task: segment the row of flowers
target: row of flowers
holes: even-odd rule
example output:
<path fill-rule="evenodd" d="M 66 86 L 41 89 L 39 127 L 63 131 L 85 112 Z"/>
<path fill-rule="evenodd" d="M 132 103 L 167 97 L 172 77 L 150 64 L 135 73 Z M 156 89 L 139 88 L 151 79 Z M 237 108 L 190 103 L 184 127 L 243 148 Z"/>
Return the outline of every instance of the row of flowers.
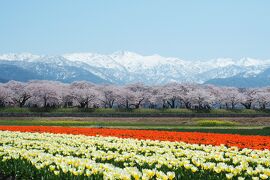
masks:
<path fill-rule="evenodd" d="M 236 146 L 240 148 L 247 148 L 263 150 L 264 149 L 270 149 L 270 137 L 266 136 L 255 136 L 224 134 L 209 133 L 189 132 L 171 132 L 167 131 L 145 130 L 140 130 L 118 129 L 94 128 L 82 128 L 62 127 L 40 126 L 0 126 L 0 130 L 4 130 L 26 132 L 47 132 L 51 133 L 74 134 L 79 134 L 91 136 L 101 135 L 104 136 L 113 136 L 123 138 L 149 139 L 151 140 L 174 141 L 190 143 L 197 144 L 222 145 L 222 144 L 230 147 L 232 146 Z"/>
<path fill-rule="evenodd" d="M 136 179 L 160 179 L 164 180 L 177 179 L 269 179 L 270 175 L 270 152 L 268 149 L 262 150 L 255 150 L 247 148 L 229 147 L 222 145 L 218 146 L 199 144 L 192 144 L 181 142 L 177 142 L 153 140 L 142 140 L 130 138 L 124 138 L 114 137 L 74 135 L 69 134 L 35 133 L 11 131 L 0 131 L 0 172 L 6 176 L 13 175 L 20 179 Z"/>

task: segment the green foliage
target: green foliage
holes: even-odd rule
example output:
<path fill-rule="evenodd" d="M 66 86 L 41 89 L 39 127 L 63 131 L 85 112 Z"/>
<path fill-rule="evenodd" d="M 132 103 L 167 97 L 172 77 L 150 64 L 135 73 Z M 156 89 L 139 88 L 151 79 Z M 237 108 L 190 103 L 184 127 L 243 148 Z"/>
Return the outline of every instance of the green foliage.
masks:
<path fill-rule="evenodd" d="M 31 113 L 30 108 L 26 108 L 12 107 L 6 107 L 4 108 L 0 108 L 0 113 L 30 113 L 30 111 Z"/>
<path fill-rule="evenodd" d="M 270 132 L 270 127 L 264 127 L 263 130 L 269 130 L 269 134 Z"/>
<path fill-rule="evenodd" d="M 198 120 L 197 122 L 196 120 L 196 125 L 201 126 L 211 127 L 214 126 L 234 126 L 239 125 L 235 122 L 220 120 Z"/>
<path fill-rule="evenodd" d="M 0 125 L 11 125 L 22 126 L 26 125 L 45 126 L 61 126 L 84 127 L 92 127 L 117 128 L 140 129 L 165 130 L 173 131 L 192 132 L 198 132 L 221 133 L 233 134 L 254 135 L 263 135 L 270 136 L 270 127 L 254 126 L 242 126 L 241 124 L 233 123 L 232 125 L 230 121 L 223 121 L 220 123 L 221 120 L 197 120 L 194 125 L 188 125 L 173 123 L 166 124 L 162 123 L 157 123 L 152 121 L 152 123 L 147 122 L 147 120 L 143 122 L 130 121 L 121 119 L 108 121 L 109 120 L 98 120 L 94 119 L 90 120 L 72 119 L 50 118 L 36 118 L 18 119 L 14 118 L 10 119 L 10 118 L 6 119 L 4 118 L 0 120 Z M 216 123 L 218 121 L 217 125 L 209 124 L 209 121 Z M 196 122 L 202 123 L 204 125 L 198 126 Z"/>
<path fill-rule="evenodd" d="M 69 108 L 35 108 L 29 108 L 25 107 L 21 108 L 17 107 L 6 107 L 4 108 L 0 108 L 0 113 L 60 113 L 86 113 L 107 114 L 122 114 L 120 113 L 126 114 L 130 113 L 131 114 L 215 114 L 219 115 L 234 114 L 251 114 L 249 115 L 258 114 L 270 114 L 270 110 L 264 110 L 242 109 L 234 109 L 236 110 L 228 109 L 223 109 L 201 110 L 194 110 L 178 108 L 171 109 L 171 108 L 160 109 L 156 109 L 142 108 L 136 109 L 114 108 L 79 108 L 75 107 Z"/>
<path fill-rule="evenodd" d="M 188 132 L 200 132 L 211 133 L 232 134 L 249 135 L 257 135 L 270 136 L 270 128 L 255 129 L 247 128 L 240 129 L 236 128 L 217 128 L 211 127 L 213 128 L 187 128 L 189 129 L 182 128 L 173 130 L 171 131 Z"/>

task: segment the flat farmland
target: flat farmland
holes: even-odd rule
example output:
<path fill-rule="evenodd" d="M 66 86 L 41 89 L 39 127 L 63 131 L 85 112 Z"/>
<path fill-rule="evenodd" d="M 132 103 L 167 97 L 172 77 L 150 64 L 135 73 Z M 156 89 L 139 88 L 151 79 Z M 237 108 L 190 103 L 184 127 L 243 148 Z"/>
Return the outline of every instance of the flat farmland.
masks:
<path fill-rule="evenodd" d="M 119 118 L 103 117 L 88 117 L 86 118 L 78 117 L 14 117 L 0 117 L 0 125 L 5 125 L 28 126 L 59 126 L 82 127 L 114 128 L 137 129 L 143 129 L 166 130 L 172 131 L 193 132 L 204 132 L 237 134 L 252 135 L 270 135 L 270 118 L 266 117 L 246 118 L 187 118 L 161 117 L 157 118 L 153 117 L 150 118 L 146 117 Z"/>

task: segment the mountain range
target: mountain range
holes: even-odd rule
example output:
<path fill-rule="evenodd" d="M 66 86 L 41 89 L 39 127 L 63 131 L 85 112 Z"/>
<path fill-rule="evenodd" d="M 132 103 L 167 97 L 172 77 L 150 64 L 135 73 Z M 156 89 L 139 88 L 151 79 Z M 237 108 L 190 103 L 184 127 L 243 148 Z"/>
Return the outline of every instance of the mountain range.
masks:
<path fill-rule="evenodd" d="M 146 56 L 131 52 L 125 51 L 120 51 L 108 55 L 92 53 L 73 53 L 53 56 L 43 55 L 35 55 L 28 53 L 22 53 L 4 54 L 0 55 L 0 82 L 6 82 L 10 80 L 27 81 L 35 79 L 46 80 L 55 80 L 68 83 L 75 81 L 84 80 L 96 83 L 108 83 L 123 84 L 139 82 L 151 85 L 154 84 L 163 84 L 173 82 L 186 82 L 203 83 L 226 86 L 247 87 L 253 87 L 270 86 L 270 60 L 264 60 L 249 58 L 234 59 L 230 58 L 221 58 L 206 60 L 185 60 L 178 58 L 155 55 Z"/>

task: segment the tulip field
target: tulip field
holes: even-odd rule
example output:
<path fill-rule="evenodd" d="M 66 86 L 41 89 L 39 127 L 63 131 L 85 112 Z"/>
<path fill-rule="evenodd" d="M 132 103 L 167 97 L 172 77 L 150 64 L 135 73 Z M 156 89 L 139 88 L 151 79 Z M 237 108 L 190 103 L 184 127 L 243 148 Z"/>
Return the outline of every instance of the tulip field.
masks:
<path fill-rule="evenodd" d="M 270 137 L 264 136 L 248 136 L 224 134 L 175 132 L 147 130 L 112 129 L 98 128 L 79 128 L 39 126 L 0 126 L 0 178 L 14 177 L 17 179 L 42 179 L 46 180 L 63 179 L 81 180 L 88 179 L 131 179 L 135 180 L 140 179 L 160 179 L 164 180 L 177 179 L 238 179 L 270 179 Z"/>

